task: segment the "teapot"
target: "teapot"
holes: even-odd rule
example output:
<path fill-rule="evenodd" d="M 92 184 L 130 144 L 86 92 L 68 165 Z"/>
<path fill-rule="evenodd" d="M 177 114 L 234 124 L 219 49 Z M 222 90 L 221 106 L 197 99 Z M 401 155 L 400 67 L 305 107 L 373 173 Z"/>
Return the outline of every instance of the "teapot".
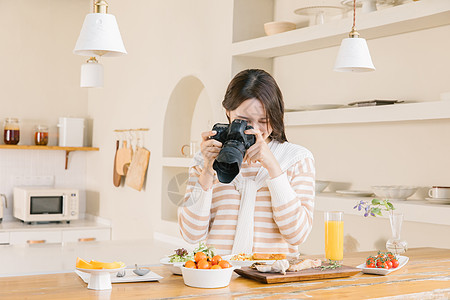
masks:
<path fill-rule="evenodd" d="M 0 194 L 0 199 L 1 197 L 0 204 L 0 223 L 2 222 L 3 218 L 3 201 L 6 209 L 7 207 L 7 199 L 5 194 Z"/>

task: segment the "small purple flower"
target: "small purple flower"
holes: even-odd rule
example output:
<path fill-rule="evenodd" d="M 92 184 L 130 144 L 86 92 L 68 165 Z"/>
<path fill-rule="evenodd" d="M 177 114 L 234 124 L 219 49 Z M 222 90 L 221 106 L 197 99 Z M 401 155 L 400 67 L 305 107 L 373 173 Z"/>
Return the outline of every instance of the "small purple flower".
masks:
<path fill-rule="evenodd" d="M 364 217 L 366 217 L 370 214 L 366 212 L 364 215 Z"/>
<path fill-rule="evenodd" d="M 375 214 L 371 212 L 370 214 L 375 217 Z"/>

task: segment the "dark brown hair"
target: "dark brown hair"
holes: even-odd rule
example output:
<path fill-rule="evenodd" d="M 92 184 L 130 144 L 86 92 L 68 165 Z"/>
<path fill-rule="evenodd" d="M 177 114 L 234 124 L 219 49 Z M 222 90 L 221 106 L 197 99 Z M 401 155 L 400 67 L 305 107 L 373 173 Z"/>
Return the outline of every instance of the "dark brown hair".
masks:
<path fill-rule="evenodd" d="M 270 136 L 270 138 L 282 143 L 287 141 L 284 125 L 284 104 L 282 94 L 275 80 L 270 74 L 263 70 L 257 69 L 248 69 L 238 73 L 231 81 L 227 89 L 222 105 L 228 111 L 232 111 L 236 109 L 246 100 L 253 99 L 253 98 L 258 99 L 262 103 L 266 113 L 266 117 L 273 130 Z"/>

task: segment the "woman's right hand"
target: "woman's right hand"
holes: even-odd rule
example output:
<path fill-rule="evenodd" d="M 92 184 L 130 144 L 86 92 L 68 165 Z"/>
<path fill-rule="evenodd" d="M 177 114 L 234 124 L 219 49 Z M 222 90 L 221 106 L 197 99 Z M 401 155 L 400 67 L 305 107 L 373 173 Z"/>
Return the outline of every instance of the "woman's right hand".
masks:
<path fill-rule="evenodd" d="M 212 171 L 212 166 L 214 161 L 218 155 L 221 149 L 222 145 L 222 143 L 214 139 L 210 138 L 211 137 L 217 134 L 217 132 L 215 131 L 208 131 L 201 134 L 202 140 L 200 147 L 201 147 L 201 152 L 203 156 L 204 160 L 204 168 L 209 170 L 207 171 Z"/>
<path fill-rule="evenodd" d="M 212 187 L 214 179 L 213 163 L 220 151 L 223 144 L 215 139 L 209 138 L 217 133 L 216 131 L 208 131 L 201 134 L 202 140 L 200 147 L 201 147 L 201 152 L 203 156 L 204 160 L 204 164 L 202 172 L 199 178 L 199 183 L 205 191 Z"/>

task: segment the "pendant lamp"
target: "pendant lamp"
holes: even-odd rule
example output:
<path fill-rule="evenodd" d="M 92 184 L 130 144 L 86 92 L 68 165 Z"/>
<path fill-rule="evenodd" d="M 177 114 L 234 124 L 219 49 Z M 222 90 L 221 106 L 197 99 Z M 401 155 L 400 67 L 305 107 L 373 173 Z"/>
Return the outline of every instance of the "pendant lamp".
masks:
<path fill-rule="evenodd" d="M 80 86 L 89 88 L 102 87 L 103 85 L 103 66 L 99 63 L 95 57 L 91 57 L 86 63 L 81 66 L 81 71 Z"/>
<path fill-rule="evenodd" d="M 372 62 L 367 43 L 365 39 L 359 37 L 359 33 L 355 29 L 356 4 L 356 0 L 353 0 L 353 26 L 348 38 L 343 39 L 336 59 L 334 67 L 334 71 L 343 72 L 363 72 L 374 71 L 375 68 Z"/>
<path fill-rule="evenodd" d="M 94 12 L 87 15 L 85 19 L 79 36 L 73 51 L 74 54 L 91 57 L 86 64 L 82 64 L 81 81 L 80 87 L 99 87 L 103 86 L 103 69 L 102 65 L 98 63 L 97 57 L 113 57 L 127 54 L 121 36 L 116 20 L 115 16 L 107 13 L 108 7 L 108 3 L 104 0 L 95 0 L 94 7 Z"/>

